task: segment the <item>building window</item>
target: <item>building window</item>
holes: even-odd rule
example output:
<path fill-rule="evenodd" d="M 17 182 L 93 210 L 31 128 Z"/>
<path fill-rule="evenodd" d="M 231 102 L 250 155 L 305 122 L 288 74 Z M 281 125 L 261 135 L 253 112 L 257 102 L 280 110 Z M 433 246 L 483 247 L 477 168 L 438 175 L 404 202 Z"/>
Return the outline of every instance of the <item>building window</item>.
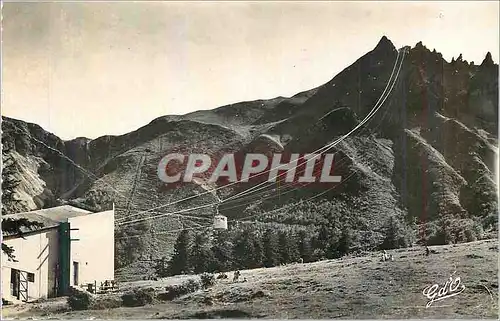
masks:
<path fill-rule="evenodd" d="M 34 273 L 29 273 L 28 271 L 27 276 L 28 283 L 29 282 L 33 282 L 31 283 L 35 282 L 35 278 Z"/>
<path fill-rule="evenodd" d="M 20 277 L 19 270 L 13 269 L 11 269 L 11 295 L 17 298 L 19 297 L 19 289 Z"/>
<path fill-rule="evenodd" d="M 78 286 L 79 284 L 79 262 L 73 262 L 74 281 L 73 285 Z"/>

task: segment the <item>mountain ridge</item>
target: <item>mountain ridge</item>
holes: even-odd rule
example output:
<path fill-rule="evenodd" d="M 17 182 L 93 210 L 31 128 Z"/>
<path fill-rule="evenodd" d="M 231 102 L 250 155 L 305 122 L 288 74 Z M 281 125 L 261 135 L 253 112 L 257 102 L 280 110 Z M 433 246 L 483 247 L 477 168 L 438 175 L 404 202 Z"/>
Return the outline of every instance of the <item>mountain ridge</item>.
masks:
<path fill-rule="evenodd" d="M 430 51 L 420 42 L 412 48 L 406 47 L 407 52 L 393 89 L 382 108 L 360 129 L 331 148 L 338 161 L 334 170 L 347 179 L 342 184 L 328 190 L 322 187 L 267 186 L 257 192 L 221 205 L 220 211 L 232 220 L 258 214 L 263 221 L 307 228 L 316 233 L 327 217 L 332 222 L 337 220 L 354 228 L 360 247 L 373 248 L 380 240 L 380 232 L 387 219 L 394 217 L 408 225 L 413 219 L 418 221 L 420 239 L 426 242 L 435 237 L 442 220 L 455 219 L 453 239 L 459 242 L 481 237 L 482 232 L 496 227 L 498 184 L 495 180 L 495 165 L 498 159 L 498 87 L 498 67 L 487 53 L 482 65 L 469 64 L 460 57 L 448 63 L 436 50 Z M 149 216 L 214 203 L 214 195 L 206 194 L 184 203 L 166 207 L 170 201 L 192 196 L 205 191 L 200 184 L 188 184 L 170 189 L 160 183 L 156 171 L 160 159 L 168 153 L 179 151 L 212 154 L 234 153 L 241 155 L 254 151 L 271 152 L 274 148 L 269 136 L 281 145 L 284 153 L 310 152 L 334 141 L 356 126 L 375 105 L 387 84 L 397 56 L 397 50 L 389 39 L 384 35 L 373 49 L 321 86 L 287 97 L 242 102 L 182 115 L 161 116 L 132 132 L 116 136 L 106 135 L 94 139 L 80 138 L 64 141 L 39 126 L 2 116 L 2 156 L 15 162 L 20 170 L 12 174 L 22 180 L 17 195 L 24 201 L 8 206 L 11 213 L 67 203 L 99 209 L 116 202 L 117 218 L 125 223 L 128 217 L 152 208 L 159 209 L 136 216 L 145 219 L 144 224 L 117 225 L 117 233 L 125 240 L 142 228 L 148 255 L 156 258 L 171 252 L 175 235 L 155 234 L 162 231 L 197 225 L 185 217 L 174 219 L 160 219 L 150 224 Z M 301 201 L 312 211 L 317 201 L 331 210 L 309 215 L 308 224 L 291 208 L 289 214 L 286 205 Z M 256 184 L 246 183 L 220 189 L 223 200 Z M 209 209 L 193 211 L 187 214 L 209 219 L 214 211 Z M 261 213 L 283 207 L 281 213 L 267 217 Z M 139 264 L 140 259 L 136 258 L 119 266 Z M 38 178 L 29 189 L 30 175 Z M 123 241 L 118 248 L 131 245 Z M 460 229 L 460 224 L 475 231 Z M 316 197 L 314 202 L 306 200 L 311 197 Z M 118 251 L 120 260 L 124 254 Z"/>

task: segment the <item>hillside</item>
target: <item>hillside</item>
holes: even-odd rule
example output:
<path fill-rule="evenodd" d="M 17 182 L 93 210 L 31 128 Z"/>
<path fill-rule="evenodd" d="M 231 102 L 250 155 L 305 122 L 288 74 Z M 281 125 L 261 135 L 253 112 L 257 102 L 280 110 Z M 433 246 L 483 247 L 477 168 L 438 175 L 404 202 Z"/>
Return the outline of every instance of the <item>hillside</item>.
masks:
<path fill-rule="evenodd" d="M 170 301 L 157 300 L 152 304 L 139 307 L 123 307 L 105 308 L 101 310 L 68 311 L 64 298 L 53 299 L 31 305 L 3 307 L 3 318 L 70 319 L 87 319 L 91 318 L 106 319 L 213 319 L 217 318 L 316 319 L 406 319 L 410 318 L 455 319 L 498 319 L 498 285 L 497 272 L 498 246 L 497 239 L 464 244 L 432 247 L 438 253 L 427 256 L 422 248 L 402 249 L 389 252 L 395 256 L 394 261 L 381 262 L 378 254 L 373 254 L 305 264 L 295 264 L 278 267 L 240 271 L 247 282 L 232 283 L 228 280 L 218 281 L 213 287 L 185 295 Z M 427 299 L 422 293 L 425 287 L 435 284 L 441 285 L 451 276 L 460 278 L 465 290 L 456 296 L 435 302 L 426 309 Z M 120 284 L 123 292 L 139 288 L 154 288 L 157 296 L 162 293 L 167 285 L 179 284 L 188 279 L 198 279 L 196 275 L 171 277 L 154 281 L 141 281 Z M 101 299 L 108 302 L 117 302 L 121 292 Z"/>
<path fill-rule="evenodd" d="M 431 243 L 455 243 L 481 239 L 496 229 L 498 214 L 496 168 L 498 161 L 498 67 L 488 53 L 480 66 L 459 57 L 447 63 L 438 52 L 419 44 L 399 50 L 405 54 L 392 90 L 370 121 L 328 151 L 336 154 L 335 172 L 344 177 L 340 185 L 334 187 L 267 184 L 253 193 L 221 204 L 220 211 L 232 221 L 256 215 L 253 221 L 307 230 L 314 236 L 326 224 L 337 230 L 345 228 L 352 230 L 356 250 L 374 250 L 380 245 L 387 222 L 393 219 L 409 227 L 415 227 L 415 241 Z M 231 152 L 241 155 L 251 152 L 268 152 L 281 149 L 284 153 L 308 153 L 334 141 L 362 122 L 383 94 L 397 60 L 402 57 L 388 38 L 383 37 L 374 48 L 325 84 L 294 96 L 240 103 L 185 115 L 159 117 L 136 131 L 120 136 L 104 136 L 92 140 L 84 138 L 65 141 L 35 125 L 2 116 L 2 158 L 15 164 L 2 175 L 15 178 L 14 196 L 18 201 L 5 203 L 8 214 L 68 203 L 91 209 L 109 208 L 115 202 L 118 222 L 116 227 L 118 276 L 124 279 L 143 275 L 152 269 L 151 260 L 170 255 L 179 229 L 183 227 L 194 228 L 207 222 L 196 218 L 210 218 L 215 212 L 211 206 L 177 215 L 166 215 L 153 220 L 154 216 L 214 203 L 215 196 L 208 194 L 169 206 L 164 204 L 205 192 L 201 184 L 191 183 L 171 188 L 165 187 L 157 177 L 157 166 L 162 157 L 172 152 L 220 154 Z M 221 189 L 219 195 L 224 200 L 252 187 L 256 183 L 245 183 Z M 448 234 L 440 236 L 440 226 L 450 226 Z M 130 223 L 126 222 L 141 217 L 145 221 Z M 301 206 L 289 206 L 301 201 Z M 273 215 L 264 214 L 273 209 Z"/>

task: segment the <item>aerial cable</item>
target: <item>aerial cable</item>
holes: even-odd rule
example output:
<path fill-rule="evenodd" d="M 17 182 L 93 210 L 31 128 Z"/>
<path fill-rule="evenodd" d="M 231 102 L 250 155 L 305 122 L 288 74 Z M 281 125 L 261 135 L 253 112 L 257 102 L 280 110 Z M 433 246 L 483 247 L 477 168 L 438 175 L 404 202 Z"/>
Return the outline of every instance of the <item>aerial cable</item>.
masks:
<path fill-rule="evenodd" d="M 398 53 L 394 67 L 389 80 L 383 93 L 375 105 L 366 117 L 354 128 L 349 132 L 333 142 L 325 146 L 312 153 L 317 154 L 313 159 L 321 155 L 316 153 L 321 150 L 325 151 L 333 147 L 349 136 L 373 117 L 375 113 L 379 110 L 392 91 L 400 72 L 404 58 L 405 51 L 400 49 Z M 236 184 L 242 181 L 237 181 L 200 194 L 195 195 L 163 205 L 133 214 L 129 216 L 120 219 L 124 219 L 139 215 L 158 209 L 169 206 L 192 199 Z M 119 223 L 121 225 L 164 216 L 165 215 L 158 215 L 156 216 Z M 403 52 L 402 59 L 401 59 L 395 79 L 392 81 L 394 71 L 396 68 L 401 50 Z M 276 167 L 260 173 L 253 177 L 256 177 L 287 165 L 288 164 L 283 164 Z M 219 203 L 206 204 L 208 205 L 193 208 L 193 210 L 212 206 Z M 385 93 L 391 82 L 393 82 L 389 92 L 386 96 Z M 280 176 L 286 173 L 287 172 L 280 174 Z M 226 200 L 233 199 L 231 197 Z M 170 213 L 166 213 L 168 216 Z"/>

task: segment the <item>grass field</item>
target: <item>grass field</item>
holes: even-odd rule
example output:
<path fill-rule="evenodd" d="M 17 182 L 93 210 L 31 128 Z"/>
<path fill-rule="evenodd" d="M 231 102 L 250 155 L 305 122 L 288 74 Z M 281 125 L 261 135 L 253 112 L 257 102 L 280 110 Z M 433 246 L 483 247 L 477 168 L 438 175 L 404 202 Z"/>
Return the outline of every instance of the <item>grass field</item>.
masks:
<path fill-rule="evenodd" d="M 122 307 L 104 310 L 69 311 L 65 304 L 65 298 L 52 299 L 44 302 L 6 307 L 2 309 L 3 319 L 44 319 L 65 318 L 77 319 L 152 318 L 156 319 L 215 318 L 298 318 L 302 319 L 319 318 L 371 319 L 440 318 L 479 318 L 498 319 L 498 239 L 463 244 L 431 247 L 437 252 L 426 257 L 422 247 L 390 251 L 394 256 L 394 261 L 381 262 L 379 253 L 373 253 L 362 256 L 304 264 L 294 264 L 285 266 L 241 271 L 241 278 L 246 282 L 233 283 L 229 280 L 219 281 L 211 288 L 182 296 L 172 301 L 160 302 L 142 307 L 130 308 Z M 434 303 L 426 309 L 427 298 L 422 294 L 424 288 L 435 283 L 442 284 L 454 273 L 453 277 L 460 277 L 466 289 L 458 295 Z M 124 290 L 135 288 L 152 287 L 161 290 L 168 284 L 176 284 L 194 276 L 181 276 L 152 281 L 142 281 L 121 284 Z"/>

